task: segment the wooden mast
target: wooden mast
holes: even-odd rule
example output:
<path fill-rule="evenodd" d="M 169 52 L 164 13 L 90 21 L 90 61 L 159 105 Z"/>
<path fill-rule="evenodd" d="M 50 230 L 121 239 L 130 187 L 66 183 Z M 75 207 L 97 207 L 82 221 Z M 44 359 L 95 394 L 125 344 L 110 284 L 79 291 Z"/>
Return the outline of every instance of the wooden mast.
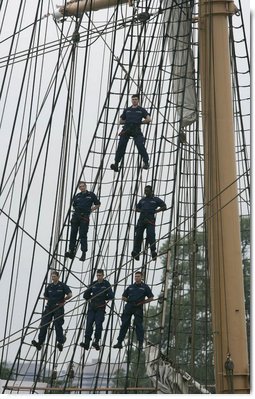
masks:
<path fill-rule="evenodd" d="M 240 221 L 238 211 L 234 130 L 233 119 L 233 110 L 228 27 L 228 16 L 234 13 L 236 8 L 231 0 L 200 0 L 199 23 L 199 39 L 204 138 L 205 152 L 205 192 L 209 266 L 213 324 L 214 356 L 216 387 L 216 393 L 249 393 L 248 372 L 248 358 L 245 314 L 240 232 Z M 231 359 L 227 358 L 230 353 Z"/>

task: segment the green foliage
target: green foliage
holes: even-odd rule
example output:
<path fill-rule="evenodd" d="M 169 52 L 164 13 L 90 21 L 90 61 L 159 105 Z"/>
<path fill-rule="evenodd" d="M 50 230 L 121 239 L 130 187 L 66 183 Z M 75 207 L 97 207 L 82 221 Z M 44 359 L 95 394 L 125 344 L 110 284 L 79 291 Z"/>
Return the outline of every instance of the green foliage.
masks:
<path fill-rule="evenodd" d="M 1 363 L 0 366 L 0 379 L 7 380 L 12 378 L 11 369 L 6 366 L 6 363 Z"/>
<path fill-rule="evenodd" d="M 204 232 L 197 232 L 193 237 L 171 237 L 170 241 L 164 244 L 160 251 L 161 252 L 171 249 L 170 278 L 168 283 L 167 300 L 165 312 L 166 316 L 161 336 L 159 333 L 161 321 L 161 314 L 160 309 L 150 309 L 150 316 L 158 312 L 159 316 L 155 326 L 155 317 L 149 317 L 149 339 L 154 343 L 160 344 L 162 353 L 177 369 L 180 368 L 191 374 L 194 378 L 202 384 L 206 384 L 207 380 L 213 383 L 213 368 L 207 366 L 212 364 L 212 338 L 210 329 L 209 294 L 209 289 L 205 251 L 204 236 Z M 166 268 L 166 255 L 161 261 Z"/>
<path fill-rule="evenodd" d="M 250 244 L 250 217 L 242 217 L 241 220 L 241 236 L 242 248 L 243 270 L 244 276 L 245 298 L 245 305 L 247 318 L 249 319 L 250 309 L 250 255 L 251 251 Z"/>
<path fill-rule="evenodd" d="M 213 356 L 213 347 L 211 325 L 209 280 L 207 269 L 206 249 L 204 232 L 197 232 L 191 237 L 181 237 L 180 235 L 173 237 L 163 245 L 160 251 L 166 253 L 169 248 L 171 252 L 170 275 L 168 287 L 166 307 L 165 311 L 166 317 L 163 330 L 160 330 L 162 313 L 160 307 L 151 307 L 148 316 L 148 324 L 149 340 L 156 344 L 160 344 L 162 352 L 175 366 L 188 372 L 200 383 L 205 385 L 214 383 Z M 249 325 L 250 303 L 250 217 L 241 217 L 241 240 L 243 260 L 245 299 L 247 321 L 248 343 L 250 331 Z M 166 255 L 161 260 L 166 269 Z"/>
<path fill-rule="evenodd" d="M 127 367 L 126 371 L 123 369 L 118 369 L 114 376 L 112 381 L 114 387 L 122 388 L 124 389 L 113 393 L 120 394 L 130 394 L 134 393 L 145 394 L 149 392 L 145 390 L 134 391 L 136 392 L 130 391 L 124 388 L 133 387 L 152 387 L 151 382 L 146 373 L 145 358 L 144 352 L 136 349 L 130 348 L 128 351 L 126 359 Z"/>
<path fill-rule="evenodd" d="M 56 379 L 55 371 L 54 370 L 51 377 L 44 377 L 44 382 L 46 382 L 47 383 L 49 387 L 61 387 L 63 385 L 63 381 Z M 61 394 L 66 392 L 63 390 L 56 390 L 52 389 L 52 390 L 47 391 L 47 394 Z"/>
<path fill-rule="evenodd" d="M 248 352 L 250 353 L 250 299 L 251 295 L 250 291 L 251 289 L 250 268 L 250 257 L 251 253 L 250 242 L 250 217 L 241 217 L 241 231 L 242 253 L 243 267 L 244 283 L 245 305 L 246 316 L 247 328 Z"/>
<path fill-rule="evenodd" d="M 162 325 L 162 305 L 150 306 L 146 316 L 147 323 L 146 327 L 148 339 L 153 343 L 159 345 L 163 356 L 176 368 L 186 371 L 198 382 L 205 386 L 214 385 L 213 348 L 211 325 L 210 296 L 208 271 L 205 236 L 204 231 L 196 231 L 190 236 L 175 235 L 161 247 L 160 253 L 166 253 L 171 250 L 169 281 L 167 283 L 167 300 L 165 306 L 165 318 L 164 325 Z M 127 372 L 122 369 L 116 373 L 114 385 L 119 387 L 142 386 L 150 386 L 146 374 L 144 354 L 138 362 L 138 351 L 130 350 L 126 358 Z M 241 239 L 244 277 L 245 300 L 247 324 L 248 342 L 250 333 L 250 217 L 241 217 Z M 166 271 L 167 254 L 160 258 Z M 162 281 L 166 280 L 163 274 Z M 127 393 L 124 389 L 121 393 Z"/>

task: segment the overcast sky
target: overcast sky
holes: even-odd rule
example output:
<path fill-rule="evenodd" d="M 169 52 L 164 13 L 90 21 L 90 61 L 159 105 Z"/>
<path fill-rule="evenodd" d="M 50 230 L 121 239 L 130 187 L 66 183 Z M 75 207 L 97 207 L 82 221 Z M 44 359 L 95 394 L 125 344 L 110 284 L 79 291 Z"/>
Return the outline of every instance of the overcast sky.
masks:
<path fill-rule="evenodd" d="M 31 245 L 30 240 L 24 236 L 24 248 L 29 248 L 29 254 L 25 251 L 18 255 L 16 259 L 20 257 L 19 262 L 22 268 L 21 273 L 16 270 L 19 279 L 15 282 L 18 294 L 15 304 L 16 310 L 23 295 L 23 291 L 26 291 L 28 284 L 35 287 L 34 294 L 35 298 L 29 298 L 30 303 L 33 304 L 45 274 L 47 265 L 48 255 L 43 249 L 37 248 L 36 257 L 36 261 L 38 264 L 36 272 L 32 277 L 32 281 L 28 283 L 27 278 L 29 272 L 29 268 Z M 0 109 L 1 113 L 6 109 L 5 115 L 13 110 L 17 103 L 17 93 L 15 89 L 20 84 L 21 74 L 19 76 L 18 72 L 19 66 L 15 65 L 12 72 L 9 67 L 7 77 L 2 75 L 4 70 L 0 71 L 1 80 L 11 77 L 12 73 L 17 73 L 16 79 L 10 79 L 10 85 L 8 97 L 6 104 L 2 104 Z M 82 110 L 88 114 L 94 112 L 95 103 L 98 108 L 97 113 L 101 108 L 105 96 L 100 97 L 101 91 L 95 87 L 99 87 L 99 78 L 93 81 L 87 81 L 86 86 L 88 95 L 88 99 L 85 104 L 85 110 Z M 102 41 L 98 41 L 91 49 L 90 57 L 95 61 L 88 66 L 93 70 L 95 77 L 103 76 L 103 81 L 100 86 L 102 91 L 106 86 L 107 75 L 102 72 L 102 65 L 97 62 L 99 53 L 103 52 L 103 45 Z M 7 151 L 9 138 L 9 133 L 13 125 L 13 117 L 4 117 L 1 122 L 1 142 L 0 155 L 3 160 Z M 42 88 L 41 92 L 45 93 L 49 83 L 49 77 L 53 74 L 57 59 L 53 56 L 47 58 L 47 68 L 41 70 L 44 78 L 41 82 Z M 63 124 L 63 117 L 64 110 L 60 103 L 56 110 L 53 127 L 55 134 L 51 136 L 51 147 L 53 148 L 58 141 L 57 134 L 59 126 Z M 44 29 L 47 22 L 47 28 L 45 32 L 49 41 L 58 40 L 60 26 L 56 26 L 52 19 L 50 18 L 42 21 L 42 25 Z M 2 306 L 7 307 L 10 280 L 10 276 L 7 272 L 3 277 L 1 284 L 0 299 Z M 96 118 L 88 119 L 84 122 L 86 138 L 82 144 L 86 148 L 91 139 L 97 120 Z M 37 213 L 37 204 L 39 200 L 40 187 L 35 187 L 29 210 L 31 216 Z M 49 192 L 54 191 L 57 179 L 53 177 L 56 172 L 53 164 L 47 174 Z M 242 0 L 247 37 L 249 38 L 249 22 L 250 14 L 248 0 Z M 40 144 L 41 135 L 48 119 L 46 110 L 40 126 L 34 139 L 34 145 Z M 27 14 L 25 19 L 28 26 L 32 21 L 33 14 L 31 10 L 36 6 L 36 1 L 31 0 L 26 2 L 32 8 L 26 7 Z M 5 23 L 2 27 L 1 39 L 12 34 L 13 28 L 12 23 L 8 24 L 5 19 Z M 54 216 L 52 208 L 48 214 L 48 207 L 42 217 L 45 221 L 46 226 L 51 227 L 52 220 Z M 47 227 L 40 230 L 40 242 L 48 242 L 49 238 L 49 231 Z M 23 31 L 24 44 L 23 49 L 26 49 L 31 35 L 32 27 Z M 21 125 L 29 126 L 28 116 L 23 117 L 23 113 L 20 112 L 18 122 L 20 127 Z M 35 232 L 35 225 L 29 218 L 26 222 L 26 230 Z M 1 42 L 1 55 L 6 54 L 7 43 Z M 108 172 L 105 177 L 105 182 L 110 182 L 113 176 Z M 11 358 L 16 352 L 16 347 L 12 346 L 9 354 Z M 10 19 L 13 17 L 11 6 L 6 8 Z M 19 313 L 17 313 L 17 320 L 13 320 L 13 326 L 18 321 L 17 325 L 20 325 Z M 253 12 L 253 22 L 255 5 L 253 1 L 251 5 Z M 82 65 L 78 65 L 78 73 L 82 71 Z M 19 202 L 17 202 L 15 214 L 17 213 Z M 80 272 L 79 268 L 77 263 L 76 267 L 77 273 Z M 22 46 L 22 39 L 19 43 L 21 52 Z M 19 144 L 18 139 L 15 149 L 17 150 Z M 20 0 L 16 0 L 16 6 L 17 8 Z M 110 56 L 106 54 L 106 62 Z M 44 168 L 42 163 L 40 171 Z M 90 181 L 87 175 L 86 180 Z M 3 225 L 6 226 L 6 219 Z M 9 164 L 13 167 L 13 162 Z M 251 45 L 254 46 L 254 40 Z M 139 193 L 142 194 L 142 188 Z M 32 72 L 30 77 L 32 80 Z M 39 180 L 41 183 L 41 176 Z"/>

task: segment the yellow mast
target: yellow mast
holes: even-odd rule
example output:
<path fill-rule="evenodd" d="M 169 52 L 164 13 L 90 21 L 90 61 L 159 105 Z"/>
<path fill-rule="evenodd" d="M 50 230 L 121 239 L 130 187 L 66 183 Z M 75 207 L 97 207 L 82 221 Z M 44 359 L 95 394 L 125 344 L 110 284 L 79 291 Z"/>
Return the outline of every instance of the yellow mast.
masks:
<path fill-rule="evenodd" d="M 228 28 L 228 16 L 237 10 L 231 0 L 200 0 L 199 23 L 199 38 L 201 79 L 205 157 L 205 192 L 209 266 L 213 324 L 214 354 L 216 389 L 216 393 L 249 393 L 248 373 L 248 358 L 244 300 L 244 292 L 241 251 L 240 228 L 237 194 L 235 148 L 233 118 L 233 109 Z"/>

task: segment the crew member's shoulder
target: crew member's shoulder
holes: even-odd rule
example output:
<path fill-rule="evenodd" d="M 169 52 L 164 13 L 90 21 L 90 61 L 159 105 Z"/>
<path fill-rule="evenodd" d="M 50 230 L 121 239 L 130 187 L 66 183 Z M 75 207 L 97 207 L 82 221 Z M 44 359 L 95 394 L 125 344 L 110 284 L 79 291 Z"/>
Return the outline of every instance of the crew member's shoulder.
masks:
<path fill-rule="evenodd" d="M 135 109 L 135 111 L 142 112 L 147 112 L 146 109 L 140 106 L 137 106 Z"/>
<path fill-rule="evenodd" d="M 156 196 L 153 196 L 152 199 L 156 201 L 163 201 L 160 197 Z"/>
<path fill-rule="evenodd" d="M 46 287 L 48 289 L 52 287 L 53 285 L 53 283 L 49 283 Z"/>
<path fill-rule="evenodd" d="M 149 112 L 143 107 L 139 106 L 140 110 L 141 110 L 149 114 Z"/>
<path fill-rule="evenodd" d="M 137 286 L 135 285 L 137 284 L 134 283 L 130 284 L 127 288 L 127 289 L 132 288 Z"/>
<path fill-rule="evenodd" d="M 145 196 L 141 198 L 140 202 L 148 202 L 154 197 L 150 198 L 152 197 L 147 197 Z"/>
<path fill-rule="evenodd" d="M 90 191 L 87 191 L 87 195 L 90 196 L 96 196 L 94 192 Z"/>

